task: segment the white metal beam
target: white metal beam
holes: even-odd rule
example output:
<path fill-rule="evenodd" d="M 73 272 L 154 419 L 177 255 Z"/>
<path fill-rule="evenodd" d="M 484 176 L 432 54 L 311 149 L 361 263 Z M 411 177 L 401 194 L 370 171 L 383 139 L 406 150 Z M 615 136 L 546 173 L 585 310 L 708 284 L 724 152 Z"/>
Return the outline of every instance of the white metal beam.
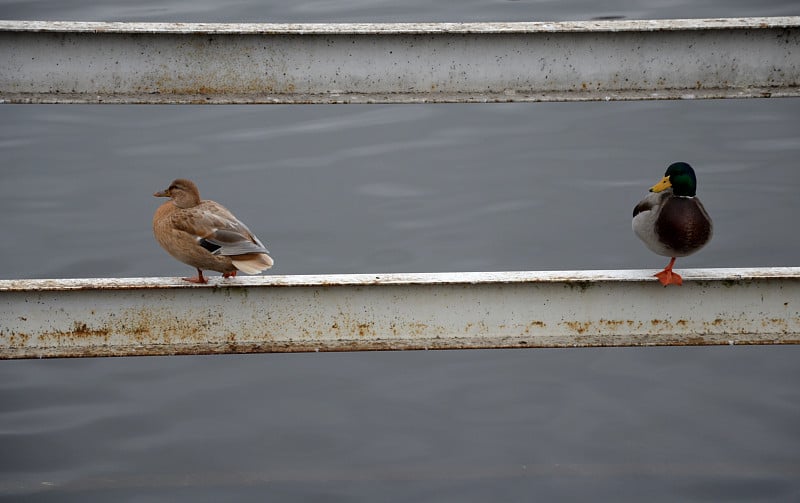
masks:
<path fill-rule="evenodd" d="M 365 103 L 488 102 L 800 96 L 800 17 L 726 19 L 503 23 L 253 24 L 121 23 L 0 21 L 0 101 L 12 103 Z"/>
<path fill-rule="evenodd" d="M 366 350 L 681 345 L 754 344 L 800 344 L 800 268 L 680 270 L 685 279 L 683 287 L 662 287 L 649 271 L 595 271 L 333 275 L 319 276 L 270 276 L 212 280 L 209 285 L 199 286 L 167 278 L 114 279 L 0 280 L 0 358 L 12 358 Z"/>

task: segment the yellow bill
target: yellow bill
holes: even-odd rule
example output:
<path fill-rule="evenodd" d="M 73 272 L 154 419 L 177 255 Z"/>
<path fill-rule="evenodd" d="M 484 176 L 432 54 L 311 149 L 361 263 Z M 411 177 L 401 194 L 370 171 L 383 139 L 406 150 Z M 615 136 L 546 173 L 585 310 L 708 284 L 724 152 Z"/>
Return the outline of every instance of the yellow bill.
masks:
<path fill-rule="evenodd" d="M 651 192 L 655 192 L 657 193 L 672 187 L 669 176 L 664 176 L 659 182 L 649 189 Z"/>

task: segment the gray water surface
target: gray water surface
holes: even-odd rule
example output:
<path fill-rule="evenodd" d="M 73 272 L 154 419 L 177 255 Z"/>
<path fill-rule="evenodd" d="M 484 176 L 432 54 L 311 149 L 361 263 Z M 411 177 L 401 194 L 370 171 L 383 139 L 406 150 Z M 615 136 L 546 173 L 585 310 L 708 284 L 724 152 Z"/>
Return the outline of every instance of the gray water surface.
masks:
<path fill-rule="evenodd" d="M 228 205 L 269 246 L 276 260 L 275 274 L 661 268 L 667 261 L 649 252 L 630 231 L 631 209 L 673 160 L 689 161 L 698 171 L 700 196 L 715 221 L 715 239 L 697 255 L 679 260 L 676 267 L 798 266 L 800 101 L 793 99 L 485 105 L 323 106 L 0 106 L 0 226 L 0 278 L 184 276 L 193 272 L 157 247 L 149 225 L 159 201 L 150 195 L 181 175 L 196 180 L 204 196 Z M 723 347 L 265 355 L 0 362 L 0 501 L 533 501 L 537 500 L 682 501 L 798 501 L 800 492 L 800 351 L 797 347 Z M 367 2 L 361 1 L 253 2 L 105 2 L 0 0 L 0 18 L 161 21 L 409 21 L 590 19 L 594 17 L 661 18 L 799 14 L 796 2 L 563 2 Z"/>

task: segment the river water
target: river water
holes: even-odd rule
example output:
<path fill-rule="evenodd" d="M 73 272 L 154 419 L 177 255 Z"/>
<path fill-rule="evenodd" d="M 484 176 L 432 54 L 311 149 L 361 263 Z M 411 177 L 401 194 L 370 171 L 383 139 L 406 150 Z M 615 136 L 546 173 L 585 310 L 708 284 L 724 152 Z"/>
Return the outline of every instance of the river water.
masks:
<path fill-rule="evenodd" d="M 687 160 L 698 170 L 699 195 L 715 220 L 715 238 L 701 253 L 678 261 L 678 267 L 798 266 L 800 99 L 464 105 L 236 106 L 1 106 L 0 263 L 0 278 L 179 276 L 193 272 L 164 253 L 152 238 L 150 221 L 159 202 L 150 195 L 178 176 L 195 179 L 204 196 L 226 204 L 266 242 L 276 261 L 274 274 L 660 268 L 667 261 L 649 252 L 630 231 L 631 209 L 672 161 Z M 724 347 L 364 353 L 22 361 L 0 361 L 0 501 L 521 501 L 539 500 L 688 501 L 797 501 L 800 496 L 800 348 L 790 347 Z M 490 1 L 453 2 L 317 1 L 292 2 L 142 1 L 138 2 L 0 1 L 0 18 L 149 21 L 483 21 L 798 15 L 796 2 L 604 2 Z"/>

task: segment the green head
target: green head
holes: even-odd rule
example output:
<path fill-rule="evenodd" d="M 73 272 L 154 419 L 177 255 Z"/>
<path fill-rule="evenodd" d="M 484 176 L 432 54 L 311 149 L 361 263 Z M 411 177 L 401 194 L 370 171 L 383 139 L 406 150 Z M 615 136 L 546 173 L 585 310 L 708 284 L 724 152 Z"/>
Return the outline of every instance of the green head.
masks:
<path fill-rule="evenodd" d="M 693 169 L 688 163 L 682 162 L 677 162 L 672 164 L 668 167 L 662 180 L 652 187 L 649 191 L 656 192 L 660 192 L 671 187 L 674 195 L 692 197 L 696 195 L 696 177 Z"/>

